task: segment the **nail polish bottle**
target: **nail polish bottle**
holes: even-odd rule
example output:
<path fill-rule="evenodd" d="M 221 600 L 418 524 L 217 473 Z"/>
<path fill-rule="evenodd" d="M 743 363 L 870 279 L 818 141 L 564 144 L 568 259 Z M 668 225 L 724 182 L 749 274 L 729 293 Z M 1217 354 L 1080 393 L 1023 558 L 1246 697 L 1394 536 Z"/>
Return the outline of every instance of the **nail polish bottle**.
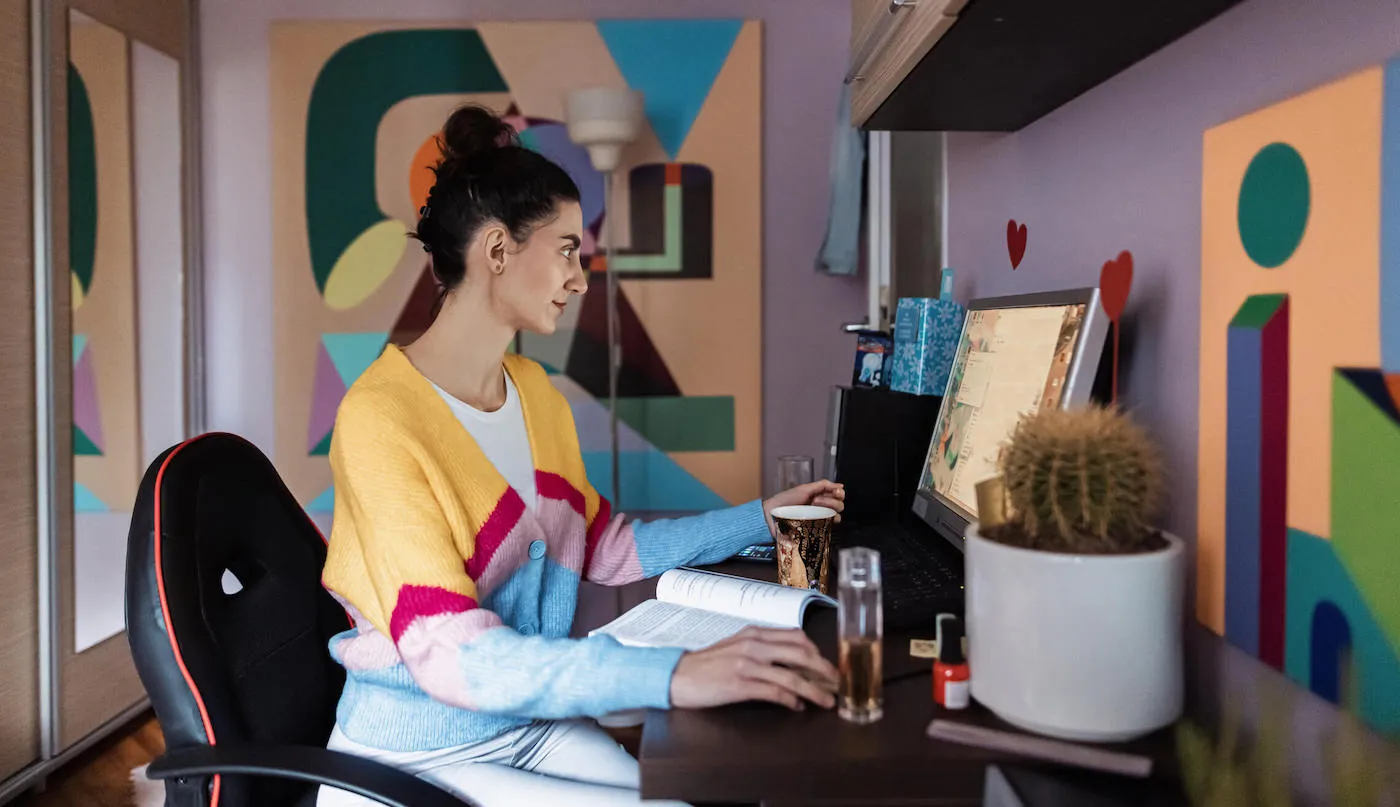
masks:
<path fill-rule="evenodd" d="M 933 694 L 935 702 L 948 709 L 964 709 L 970 704 L 970 672 L 962 650 L 963 629 L 961 620 L 956 617 L 940 620 L 941 634 L 938 651 L 939 655 L 933 670 Z"/>

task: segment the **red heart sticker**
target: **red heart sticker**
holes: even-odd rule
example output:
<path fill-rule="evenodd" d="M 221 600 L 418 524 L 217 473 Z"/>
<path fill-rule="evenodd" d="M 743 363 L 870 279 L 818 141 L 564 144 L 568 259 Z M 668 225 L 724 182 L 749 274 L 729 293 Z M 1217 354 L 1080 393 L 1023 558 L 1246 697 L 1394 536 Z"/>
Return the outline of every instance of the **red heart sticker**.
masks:
<path fill-rule="evenodd" d="M 1028 234 L 1026 224 L 1019 224 L 1012 218 L 1007 225 L 1007 242 L 1009 255 L 1013 271 L 1018 267 L 1024 256 L 1026 250 Z"/>
<path fill-rule="evenodd" d="M 1101 303 L 1110 320 L 1117 324 L 1125 308 L 1133 277 L 1133 259 L 1131 253 L 1125 249 L 1114 259 L 1107 262 L 1102 267 L 1100 281 Z"/>

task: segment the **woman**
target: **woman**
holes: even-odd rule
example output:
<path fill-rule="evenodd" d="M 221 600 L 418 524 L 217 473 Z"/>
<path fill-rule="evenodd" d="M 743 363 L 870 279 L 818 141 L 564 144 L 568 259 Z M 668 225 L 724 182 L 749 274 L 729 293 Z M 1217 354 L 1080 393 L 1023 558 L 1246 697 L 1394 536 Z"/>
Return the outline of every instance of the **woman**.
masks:
<path fill-rule="evenodd" d="M 696 708 L 763 699 L 801 710 L 805 701 L 830 709 L 837 673 L 800 631 L 754 630 L 702 651 L 627 647 L 606 636 L 569 640 L 580 580 L 619 586 L 683 564 L 716 562 L 770 536 L 770 512 L 777 505 L 814 503 L 842 510 L 845 492 L 827 481 L 806 485 L 760 501 L 687 519 L 626 524 L 588 483 L 569 406 L 539 365 L 506 351 L 519 330 L 552 334 L 570 298 L 588 290 L 579 255 L 584 231 L 578 189 L 563 169 L 517 143 L 509 126 L 482 108 L 463 107 L 444 125 L 442 158 L 416 233 L 446 294 L 434 324 L 406 350 L 389 347 L 349 390 L 339 410 L 330 456 L 337 496 L 324 584 L 348 606 L 357 627 L 331 641 L 331 654 L 348 672 L 330 747 L 387 762 L 432 780 L 482 805 L 637 804 L 638 764 L 587 718 L 634 708 Z M 367 803 L 340 791 L 321 792 L 321 807 Z"/>

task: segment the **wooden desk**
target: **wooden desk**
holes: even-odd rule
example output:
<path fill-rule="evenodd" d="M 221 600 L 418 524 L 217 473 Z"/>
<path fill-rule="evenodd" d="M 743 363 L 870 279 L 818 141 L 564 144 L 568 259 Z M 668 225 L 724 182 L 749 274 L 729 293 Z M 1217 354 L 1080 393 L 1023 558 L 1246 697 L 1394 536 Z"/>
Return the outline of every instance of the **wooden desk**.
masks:
<path fill-rule="evenodd" d="M 801 714 L 767 704 L 746 704 L 701 711 L 652 711 L 646 719 L 640 751 L 642 797 L 682 799 L 694 803 L 761 803 L 765 805 L 980 804 L 987 765 L 1012 758 L 973 748 L 931 740 L 923 732 L 939 709 L 931 699 L 931 661 L 908 656 L 909 633 L 887 632 L 885 639 L 886 671 L 884 718 L 875 724 L 860 727 L 843 721 L 833 712 L 811 708 Z M 1093 777 L 1093 790 L 1108 789 L 1110 796 L 1124 804 L 1183 804 L 1173 778 L 1174 762 L 1170 732 L 1165 731 L 1127 747 L 1153 756 L 1164 776 L 1146 782 L 1113 780 L 1105 789 L 1105 777 Z M 805 628 L 826 657 L 835 659 L 836 617 L 834 609 L 810 609 Z M 772 580 L 776 572 L 771 565 L 731 562 L 714 568 L 727 573 Z M 975 704 L 971 709 L 945 714 L 990 725 L 1001 725 L 990 713 Z"/>

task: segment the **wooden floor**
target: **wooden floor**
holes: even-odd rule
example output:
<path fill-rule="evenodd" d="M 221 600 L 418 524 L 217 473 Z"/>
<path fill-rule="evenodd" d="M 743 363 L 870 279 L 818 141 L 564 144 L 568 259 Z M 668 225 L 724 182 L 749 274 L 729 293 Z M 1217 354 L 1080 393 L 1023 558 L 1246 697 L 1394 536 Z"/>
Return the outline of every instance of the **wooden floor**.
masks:
<path fill-rule="evenodd" d="M 78 757 L 49 779 L 45 792 L 22 796 L 9 807 L 133 807 L 130 773 L 134 768 L 149 763 L 164 751 L 163 735 L 153 716 L 146 716 Z M 640 727 L 608 730 L 631 754 L 637 755 L 641 734 Z"/>
<path fill-rule="evenodd" d="M 44 792 L 21 796 L 12 807 L 132 807 L 132 794 L 130 776 L 132 769 L 150 762 L 164 751 L 164 739 L 154 717 L 148 715 L 79 756 L 50 778 Z"/>

